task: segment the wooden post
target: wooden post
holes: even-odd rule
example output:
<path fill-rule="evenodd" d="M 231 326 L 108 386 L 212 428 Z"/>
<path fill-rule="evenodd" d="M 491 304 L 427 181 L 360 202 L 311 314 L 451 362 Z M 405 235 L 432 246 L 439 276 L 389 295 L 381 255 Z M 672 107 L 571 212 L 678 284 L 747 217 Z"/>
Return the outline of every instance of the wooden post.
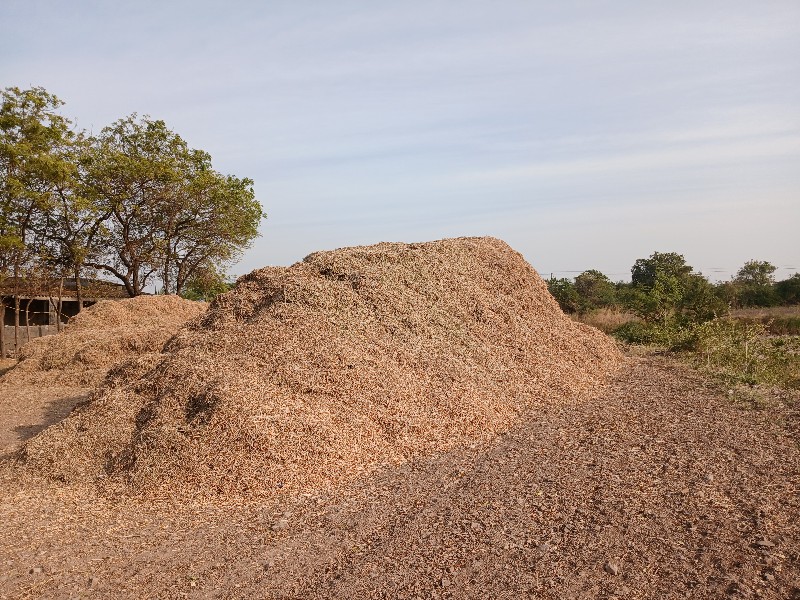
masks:
<path fill-rule="evenodd" d="M 78 313 L 82 312 L 83 306 L 82 284 L 80 274 L 80 269 L 76 267 L 76 275 L 75 279 L 76 283 L 76 294 L 78 305 Z"/>
<path fill-rule="evenodd" d="M 57 331 L 60 332 L 62 327 L 61 322 L 62 313 L 63 309 L 63 297 L 64 277 L 62 276 L 60 280 L 59 286 L 59 290 L 57 312 Z"/>
<path fill-rule="evenodd" d="M 30 306 L 33 300 L 31 297 L 27 301 L 25 309 L 25 315 L 26 337 L 26 342 L 31 342 L 30 325 Z"/>
<path fill-rule="evenodd" d="M 20 297 L 17 289 L 15 290 L 14 301 L 14 357 L 17 358 L 20 344 Z"/>
<path fill-rule="evenodd" d="M 5 312 L 6 308 L 5 303 L 5 297 L 0 296 L 0 359 L 5 359 L 6 357 L 5 325 Z"/>

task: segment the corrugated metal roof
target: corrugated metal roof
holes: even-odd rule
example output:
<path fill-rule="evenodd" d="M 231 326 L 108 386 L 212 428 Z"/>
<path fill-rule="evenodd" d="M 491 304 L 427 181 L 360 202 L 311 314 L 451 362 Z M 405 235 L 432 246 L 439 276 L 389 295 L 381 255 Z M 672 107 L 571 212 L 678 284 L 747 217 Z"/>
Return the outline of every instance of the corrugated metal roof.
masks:
<path fill-rule="evenodd" d="M 62 285 L 61 280 L 51 280 L 47 281 L 18 279 L 11 277 L 0 280 L 0 295 L 7 296 L 13 295 L 17 289 L 21 298 L 58 298 L 60 288 L 62 299 L 77 298 L 77 280 L 73 278 L 65 278 Z M 82 297 L 86 300 L 108 298 L 106 299 L 123 298 L 128 298 L 128 293 L 123 285 L 99 279 L 81 278 Z"/>

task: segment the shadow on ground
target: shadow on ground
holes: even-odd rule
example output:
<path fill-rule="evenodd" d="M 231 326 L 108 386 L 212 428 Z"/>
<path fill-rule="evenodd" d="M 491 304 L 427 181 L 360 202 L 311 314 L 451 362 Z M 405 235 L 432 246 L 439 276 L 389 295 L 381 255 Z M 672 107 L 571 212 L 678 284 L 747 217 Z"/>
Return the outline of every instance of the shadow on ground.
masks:
<path fill-rule="evenodd" d="M 42 418 L 40 422 L 33 424 L 18 425 L 13 429 L 19 438 L 19 442 L 23 442 L 33 437 L 45 429 L 65 419 L 72 411 L 77 406 L 86 401 L 87 394 L 81 394 L 79 395 L 69 396 L 52 400 L 45 405 Z"/>
<path fill-rule="evenodd" d="M 0 377 L 1 377 L 15 366 L 16 366 L 17 362 L 15 359 L 8 359 L 0 358 Z"/>

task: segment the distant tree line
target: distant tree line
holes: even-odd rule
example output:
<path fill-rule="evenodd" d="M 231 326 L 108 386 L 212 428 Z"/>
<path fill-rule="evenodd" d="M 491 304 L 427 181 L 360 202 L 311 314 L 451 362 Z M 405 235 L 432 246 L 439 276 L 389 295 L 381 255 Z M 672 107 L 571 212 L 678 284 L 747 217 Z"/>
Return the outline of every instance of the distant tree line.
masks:
<path fill-rule="evenodd" d="M 744 402 L 758 407 L 762 395 L 754 386 L 764 385 L 796 390 L 800 388 L 800 318 L 792 311 L 747 311 L 732 313 L 732 309 L 769 307 L 800 304 L 800 272 L 780 281 L 774 281 L 775 266 L 764 260 L 751 260 L 745 263 L 731 280 L 714 284 L 691 267 L 680 254 L 655 252 L 649 257 L 636 260 L 631 270 L 631 281 L 614 283 L 598 270 L 588 270 L 572 279 L 550 277 L 546 284 L 565 312 L 573 313 L 577 319 L 600 328 L 625 343 L 653 346 L 677 352 L 692 364 L 724 383 Z"/>
<path fill-rule="evenodd" d="M 730 309 L 800 304 L 800 273 L 796 273 L 787 279 L 775 282 L 776 267 L 766 261 L 750 260 L 742 266 L 732 280 L 714 284 L 687 264 L 683 255 L 672 252 L 655 252 L 649 257 L 636 260 L 631 270 L 631 282 L 613 282 L 601 272 L 593 269 L 585 271 L 573 279 L 551 277 L 547 282 L 548 288 L 566 313 L 587 313 L 600 308 L 612 308 L 633 313 L 645 322 L 664 325 L 706 321 L 726 315 Z"/>
<path fill-rule="evenodd" d="M 162 121 L 130 114 L 94 134 L 76 129 L 71 121 L 57 112 L 63 102 L 43 88 L 22 89 L 11 87 L 2 90 L 0 109 L 0 287 L 12 288 L 18 325 L 21 294 L 29 288 L 41 289 L 60 279 L 75 278 L 79 302 L 82 294 L 82 278 L 101 275 L 122 285 L 130 297 L 142 294 L 149 285 L 156 284 L 160 292 L 201 297 L 225 286 L 225 270 L 258 235 L 258 225 L 265 215 L 253 192 L 253 181 L 215 171 L 209 153 L 192 148 Z"/>

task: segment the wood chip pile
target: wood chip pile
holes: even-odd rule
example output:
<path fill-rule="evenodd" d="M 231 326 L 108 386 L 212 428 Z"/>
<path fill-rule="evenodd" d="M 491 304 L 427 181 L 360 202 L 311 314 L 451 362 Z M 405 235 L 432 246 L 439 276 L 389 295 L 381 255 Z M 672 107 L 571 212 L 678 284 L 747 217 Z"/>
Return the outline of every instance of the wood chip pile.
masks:
<path fill-rule="evenodd" d="M 346 480 L 375 468 L 463 444 L 485 441 L 508 429 L 521 412 L 583 392 L 606 377 L 623 359 L 612 341 L 599 331 L 570 320 L 562 313 L 540 277 L 521 256 L 502 241 L 491 238 L 462 238 L 415 244 L 388 243 L 316 253 L 288 268 L 267 267 L 241 278 L 234 290 L 217 298 L 203 318 L 190 322 L 169 342 L 161 356 L 148 355 L 114 370 L 90 403 L 27 443 L 18 457 L 28 470 L 64 481 L 85 482 L 99 478 L 123 482 L 132 494 L 261 497 L 289 491 L 308 491 Z"/>
<path fill-rule="evenodd" d="M 114 364 L 145 353 L 160 352 L 165 342 L 187 321 L 204 313 L 209 305 L 205 303 L 186 300 L 177 296 L 140 296 L 119 301 L 101 300 L 74 317 L 61 333 L 32 340 L 21 348 L 21 361 L 0 379 L 0 383 L 18 384 L 67 385 L 91 387 L 100 383 Z"/>

